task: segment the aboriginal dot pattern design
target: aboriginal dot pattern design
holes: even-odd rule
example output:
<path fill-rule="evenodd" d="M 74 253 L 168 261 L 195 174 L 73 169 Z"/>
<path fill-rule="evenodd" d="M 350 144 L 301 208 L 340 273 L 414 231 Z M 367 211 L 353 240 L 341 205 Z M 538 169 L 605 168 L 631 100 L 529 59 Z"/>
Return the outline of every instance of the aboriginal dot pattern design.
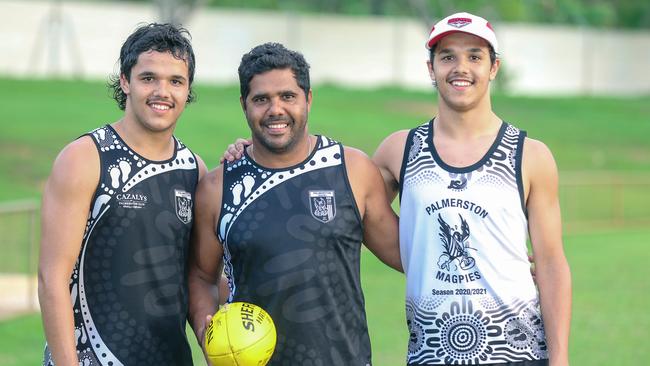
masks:
<path fill-rule="evenodd" d="M 407 323 L 410 335 L 408 349 L 408 363 L 416 365 L 423 364 L 464 364 L 468 365 L 521 360 L 531 353 L 535 359 L 543 359 L 548 357 L 546 341 L 538 303 L 517 302 L 512 304 L 503 304 L 503 300 L 485 297 L 477 300 L 493 304 L 502 303 L 498 307 L 486 310 L 476 306 L 474 299 L 470 300 L 466 298 L 433 308 L 419 307 L 414 299 L 408 299 L 406 305 Z M 417 299 L 418 303 L 431 301 L 424 299 Z"/>
<path fill-rule="evenodd" d="M 79 257 L 73 270 L 70 287 L 75 324 L 75 338 L 80 365 L 106 365 L 163 364 L 192 365 L 191 355 L 185 334 L 185 316 L 187 309 L 187 294 L 185 261 L 191 226 L 191 215 L 181 209 L 191 205 L 198 178 L 196 158 L 187 147 L 175 138 L 175 152 L 171 159 L 164 161 L 151 161 L 141 156 L 127 145 L 111 126 L 107 125 L 89 133 L 97 148 L 100 159 L 100 180 L 90 209 Z M 44 365 L 53 365 L 49 351 L 46 346 Z"/>
<path fill-rule="evenodd" d="M 225 165 L 224 171 L 222 207 L 216 231 L 224 247 L 224 265 L 231 292 L 229 300 L 251 302 L 265 309 L 273 318 L 278 334 L 276 349 L 268 365 L 366 365 L 370 363 L 370 346 L 359 273 L 362 232 L 361 221 L 347 177 L 343 148 L 339 143 L 323 136 L 318 136 L 314 151 L 301 164 L 283 169 L 269 169 L 255 163 L 246 153 L 242 159 Z M 313 213 L 322 209 L 331 213 L 327 220 Z"/>
<path fill-rule="evenodd" d="M 520 143 L 526 134 L 510 124 L 503 122 L 496 140 L 490 150 L 483 159 L 472 166 L 467 168 L 451 169 L 443 163 L 432 146 L 433 130 L 433 120 L 416 128 L 410 136 L 410 145 L 406 159 L 406 168 L 403 179 L 404 189 L 414 186 L 426 185 L 430 182 L 449 182 L 448 189 L 459 192 L 465 190 L 472 184 L 496 187 L 506 186 L 514 190 L 518 189 L 517 159 Z M 434 169 L 442 164 L 444 169 Z"/>

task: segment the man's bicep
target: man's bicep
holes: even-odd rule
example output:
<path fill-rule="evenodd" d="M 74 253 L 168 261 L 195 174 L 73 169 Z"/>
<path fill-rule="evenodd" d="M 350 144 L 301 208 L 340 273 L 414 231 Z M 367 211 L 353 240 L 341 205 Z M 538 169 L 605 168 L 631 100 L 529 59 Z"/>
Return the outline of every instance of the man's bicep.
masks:
<path fill-rule="evenodd" d="M 373 163 L 379 168 L 382 178 L 387 197 L 389 202 L 393 201 L 399 191 L 399 177 L 403 154 L 408 133 L 408 131 L 398 131 L 389 136 L 380 144 L 372 158 Z"/>
<path fill-rule="evenodd" d="M 207 168 L 205 163 L 202 158 L 198 155 L 195 154 L 195 155 L 197 162 L 197 166 L 199 174 L 199 180 L 203 178 L 207 173 Z"/>
<path fill-rule="evenodd" d="M 41 247 L 40 264 L 41 270 L 55 270 L 59 267 L 63 272 L 71 271 L 79 252 L 90 209 L 90 205 L 99 180 L 99 158 L 94 147 L 82 142 L 76 142 L 66 148 L 55 161 L 52 172 L 46 184 L 42 200 L 41 217 Z"/>
<path fill-rule="evenodd" d="M 372 188 L 381 184 L 381 178 L 379 173 L 376 168 L 372 167 L 366 175 L 367 183 L 369 186 L 364 218 L 364 241 L 367 247 L 381 260 L 388 265 L 397 270 L 401 270 L 401 265 L 399 256 L 398 235 L 398 220 L 387 200 L 380 190 Z"/>
<path fill-rule="evenodd" d="M 391 171 L 385 168 L 380 167 L 379 170 L 381 174 L 382 180 L 383 185 L 386 197 L 389 203 L 393 201 L 397 195 L 399 191 L 399 185 L 397 180 L 391 172 Z"/>
<path fill-rule="evenodd" d="M 222 270 L 223 252 L 221 244 L 215 235 L 209 232 L 204 225 L 195 221 L 195 227 L 191 242 L 191 260 L 192 266 L 191 270 L 193 274 L 198 276 L 206 282 L 216 283 Z"/>
<path fill-rule="evenodd" d="M 220 199 L 221 192 L 218 190 L 213 177 L 209 173 L 199 184 L 196 195 L 195 216 L 192 233 L 191 246 L 191 258 L 194 268 L 196 274 L 207 280 L 216 282 L 221 271 L 223 249 L 216 233 L 216 221 L 219 215 Z"/>
<path fill-rule="evenodd" d="M 548 148 L 539 142 L 534 143 L 538 145 L 528 151 L 534 156 L 534 164 L 529 165 L 530 191 L 527 202 L 530 236 L 536 261 L 543 260 L 540 255 L 551 255 L 557 250 L 561 250 L 562 236 L 560 207 L 558 193 L 558 177 L 556 164 Z"/>

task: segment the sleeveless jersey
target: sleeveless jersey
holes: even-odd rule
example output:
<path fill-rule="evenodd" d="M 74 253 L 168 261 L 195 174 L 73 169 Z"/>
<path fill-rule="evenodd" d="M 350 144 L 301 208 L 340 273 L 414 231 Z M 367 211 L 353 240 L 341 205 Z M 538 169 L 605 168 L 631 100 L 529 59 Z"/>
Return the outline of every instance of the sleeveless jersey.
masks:
<path fill-rule="evenodd" d="M 150 161 L 129 148 L 109 124 L 88 134 L 96 144 L 100 158 L 100 179 L 91 205 L 80 253 L 72 274 L 70 285 L 75 325 L 75 337 L 80 365 L 192 365 L 191 351 L 185 334 L 188 299 L 186 268 L 194 195 L 198 177 L 197 160 L 190 150 L 177 140 L 173 157 L 165 161 Z M 50 352 L 46 346 L 44 364 L 52 364 Z"/>
<path fill-rule="evenodd" d="M 366 320 L 364 300 L 360 283 L 360 248 L 363 234 L 361 220 L 346 172 L 342 145 L 323 136 L 317 136 L 317 144 L 310 156 L 300 164 L 282 169 L 271 169 L 258 165 L 246 154 L 241 159 L 224 166 L 223 187 L 223 202 L 216 230 L 224 248 L 224 265 L 230 288 L 229 302 L 241 301 L 253 303 L 265 309 L 273 319 L 278 335 L 276 349 L 268 365 L 354 365 L 365 366 L 370 364 L 371 352 Z"/>
<path fill-rule="evenodd" d="M 433 144 L 433 120 L 410 131 L 407 139 L 401 171 L 400 234 L 401 256 L 407 280 L 406 303 L 407 322 L 411 336 L 408 346 L 408 365 L 473 364 L 500 363 L 547 358 L 546 343 L 537 294 L 527 257 L 527 219 L 523 195 L 521 161 L 525 132 L 503 122 L 492 146 L 481 160 L 469 167 L 457 168 L 444 164 Z"/>

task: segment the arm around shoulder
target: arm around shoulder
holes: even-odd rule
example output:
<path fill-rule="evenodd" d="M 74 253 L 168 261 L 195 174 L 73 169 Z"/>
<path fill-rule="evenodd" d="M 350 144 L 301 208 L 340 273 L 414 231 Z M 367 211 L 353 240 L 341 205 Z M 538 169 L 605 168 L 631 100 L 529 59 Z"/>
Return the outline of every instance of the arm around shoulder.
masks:
<path fill-rule="evenodd" d="M 528 212 L 530 237 L 535 258 L 536 270 L 536 277 L 539 289 L 542 314 L 545 326 L 550 360 L 550 365 L 568 365 L 568 342 L 570 326 L 572 294 L 570 269 L 564 253 L 562 239 L 561 217 L 558 193 L 558 174 L 556 164 L 552 155 L 547 146 L 536 140 L 526 139 L 524 146 L 523 165 L 524 180 L 527 187 L 528 194 L 526 204 Z"/>
<path fill-rule="evenodd" d="M 99 181 L 100 167 L 99 155 L 91 138 L 86 136 L 73 142 L 64 148 L 55 160 L 51 174 L 46 183 L 42 199 L 41 218 L 41 240 L 38 275 L 38 290 L 46 338 L 54 360 L 57 365 L 78 365 L 74 336 L 74 324 L 69 283 L 72 272 L 80 250 L 92 199 Z"/>

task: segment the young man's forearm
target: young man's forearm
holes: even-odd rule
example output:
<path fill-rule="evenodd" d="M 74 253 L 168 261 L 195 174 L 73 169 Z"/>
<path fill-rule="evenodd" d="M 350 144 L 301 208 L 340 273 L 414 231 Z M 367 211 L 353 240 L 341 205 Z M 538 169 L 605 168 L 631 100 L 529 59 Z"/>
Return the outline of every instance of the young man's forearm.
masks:
<path fill-rule="evenodd" d="M 212 284 L 202 278 L 196 277 L 191 277 L 189 280 L 189 290 L 190 294 L 189 301 L 189 320 L 198 342 L 201 344 L 204 331 L 207 326 L 206 321 L 206 316 L 213 315 L 217 308 L 218 290 L 216 284 Z"/>
<path fill-rule="evenodd" d="M 565 261 L 558 261 L 557 263 L 545 264 L 538 266 L 537 277 L 540 288 L 540 297 L 542 313 L 546 331 L 550 365 L 568 365 L 568 343 L 570 327 L 572 294 L 570 273 L 569 268 Z"/>
<path fill-rule="evenodd" d="M 76 348 L 74 329 L 74 322 L 72 308 L 72 303 L 67 283 L 58 286 L 39 282 L 39 300 L 42 311 L 43 324 L 47 343 L 56 366 L 79 365 Z"/>

